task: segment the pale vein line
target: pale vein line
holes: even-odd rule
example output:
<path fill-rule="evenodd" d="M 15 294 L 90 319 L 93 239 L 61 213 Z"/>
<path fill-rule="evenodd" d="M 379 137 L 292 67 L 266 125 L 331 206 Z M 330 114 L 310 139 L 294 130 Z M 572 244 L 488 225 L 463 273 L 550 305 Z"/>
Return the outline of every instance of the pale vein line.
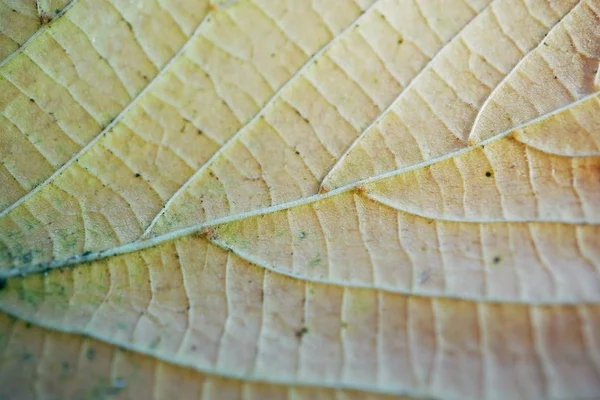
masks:
<path fill-rule="evenodd" d="M 600 224 L 600 220 L 595 221 L 591 221 L 584 219 L 578 219 L 568 220 L 548 218 L 541 219 L 529 218 L 496 218 L 478 219 L 440 216 L 422 213 L 412 210 L 400 207 L 384 198 L 370 192 L 363 194 L 365 197 L 394 210 L 397 211 L 426 219 L 434 220 L 438 222 L 453 222 L 475 224 L 502 223 L 513 224 L 529 223 L 552 224 L 585 225 L 596 225 Z M 499 198 L 503 199 L 503 195 L 497 194 Z"/>
<path fill-rule="evenodd" d="M 161 78 L 188 48 L 192 44 L 193 40 L 200 32 L 205 22 L 209 20 L 208 17 L 213 14 L 209 11 L 195 29 L 195 30 L 186 42 L 180 49 L 163 67 L 158 73 L 146 86 L 120 113 L 113 118 L 111 122 L 86 145 L 44 181 L 18 200 L 9 206 L 0 213 L 0 219 L 13 209 L 19 206 L 38 192 L 57 177 L 68 167 L 85 153 L 93 146 L 108 132 L 115 126 L 130 109 L 134 107 L 141 98 L 152 88 L 153 84 Z"/>
<path fill-rule="evenodd" d="M 543 397 L 550 398 L 555 397 L 548 394 L 552 391 L 551 386 L 554 378 L 551 374 L 549 363 L 549 358 L 545 348 L 544 347 L 542 341 L 542 332 L 540 332 L 536 309 L 534 308 L 529 308 L 528 316 L 531 333 L 530 333 L 533 344 L 533 352 L 539 364 L 539 370 L 542 375 L 543 385 L 542 389 L 544 393 Z"/>
<path fill-rule="evenodd" d="M 343 161 L 347 156 L 358 144 L 377 122 L 383 118 L 390 108 L 392 108 L 416 82 L 418 77 L 428 70 L 433 67 L 433 63 L 439 54 L 443 52 L 448 46 L 452 42 L 471 24 L 471 22 L 481 15 L 488 9 L 492 9 L 494 2 L 492 2 L 479 14 L 474 17 L 452 38 L 438 51 L 420 73 L 412 79 L 407 87 L 403 90 L 395 101 L 391 103 L 385 111 L 364 130 L 361 134 L 339 159 L 322 181 L 319 192 L 323 191 L 327 178 L 337 169 L 343 164 Z M 501 81 L 483 103 L 474 121 L 468 136 L 470 138 L 473 134 L 482 112 L 487 106 L 490 100 L 499 88 L 512 74 L 528 57 L 532 52 L 539 48 L 546 38 L 544 37 L 539 43 L 526 54 L 521 59 Z M 559 26 L 561 22 L 575 10 L 582 3 L 578 3 L 572 9 L 556 22 L 556 24 L 550 28 L 546 36 L 548 36 Z"/>
<path fill-rule="evenodd" d="M 94 261 L 103 258 L 128 253 L 155 246 L 161 243 L 181 237 L 199 231 L 208 227 L 235 221 L 259 215 L 268 214 L 302 205 L 311 204 L 352 190 L 357 187 L 435 164 L 471 151 L 484 146 L 508 135 L 514 131 L 536 123 L 586 101 L 590 98 L 599 94 L 600 92 L 596 92 L 568 105 L 560 108 L 484 140 L 478 143 L 410 166 L 385 173 L 351 183 L 323 194 L 319 194 L 263 208 L 236 214 L 193 225 L 142 241 L 138 241 L 87 255 L 77 255 L 65 260 L 58 260 L 51 262 L 12 268 L 0 272 L 0 277 L 9 277 L 33 273 L 84 262 Z"/>
<path fill-rule="evenodd" d="M 460 36 L 471 24 L 475 20 L 494 4 L 494 0 L 478 14 L 474 16 L 452 37 L 444 43 L 443 43 L 441 48 L 433 55 L 427 63 L 409 82 L 407 86 L 403 88 L 396 98 L 367 126 L 362 131 L 352 144 L 348 147 L 344 153 L 336 162 L 322 180 L 319 189 L 319 193 L 323 192 L 326 181 L 333 173 L 336 170 L 342 165 L 344 160 L 348 155 L 362 140 L 388 113 L 398 102 L 402 100 L 409 91 L 425 73 L 431 69 L 434 62 L 440 54 L 444 52 L 452 42 Z"/>
<path fill-rule="evenodd" d="M 330 286 L 338 287 L 342 289 L 364 289 L 397 295 L 398 294 L 408 296 L 415 298 L 447 300 L 455 300 L 491 304 L 507 304 L 511 305 L 544 306 L 562 305 L 575 307 L 584 304 L 588 304 L 593 305 L 600 304 L 600 301 L 575 299 L 567 300 L 559 300 L 556 295 L 549 301 L 542 301 L 522 299 L 511 299 L 499 297 L 484 297 L 471 294 L 464 295 L 449 293 L 422 292 L 413 290 L 401 289 L 383 284 L 379 285 L 373 285 L 365 283 L 331 279 L 324 279 L 312 277 L 292 272 L 277 268 L 259 260 L 252 255 L 233 249 L 222 243 L 211 240 L 211 243 L 258 267 L 262 268 L 278 275 L 305 282 L 310 282 Z"/>
<path fill-rule="evenodd" d="M 47 30 L 48 30 L 51 25 L 68 11 L 78 0 L 73 0 L 68 4 L 57 14 L 54 17 L 48 24 L 45 24 L 38 28 L 19 48 L 14 51 L 4 59 L 0 61 L 0 69 L 19 54 L 24 51 L 27 46 L 36 39 L 36 38 Z"/>
<path fill-rule="evenodd" d="M 541 152 L 549 155 L 553 155 L 563 157 L 578 158 L 582 158 L 595 157 L 600 156 L 600 150 L 596 151 L 583 152 L 579 152 L 568 154 L 564 152 L 560 152 L 555 150 L 546 148 L 539 144 L 535 143 L 526 137 L 521 137 L 515 136 L 516 140 L 532 148 Z M 518 136 L 523 136 L 522 134 Z"/>
<path fill-rule="evenodd" d="M 36 7 L 38 14 L 38 16 L 41 16 L 42 12 L 42 8 L 40 2 L 40 0 L 36 0 L 35 3 L 36 3 Z"/>
<path fill-rule="evenodd" d="M 30 317 L 24 316 L 4 305 L 0 305 L 0 311 L 36 326 L 56 332 L 61 332 L 74 335 L 79 335 L 106 343 L 132 352 L 137 353 L 177 366 L 190 368 L 208 376 L 208 378 L 224 378 L 249 383 L 261 383 L 300 388 L 315 388 L 340 391 L 357 391 L 408 397 L 419 399 L 430 399 L 432 394 L 412 389 L 393 386 L 381 387 L 370 384 L 363 385 L 343 382 L 326 382 L 277 378 L 270 375 L 247 374 L 243 371 L 232 372 L 198 364 L 188 360 L 184 361 L 178 360 L 176 356 L 163 354 L 153 351 L 146 346 L 138 345 L 114 339 L 107 335 L 100 334 L 93 330 L 77 329 L 45 321 L 40 321 Z"/>
<path fill-rule="evenodd" d="M 264 114 L 277 100 L 287 88 L 291 86 L 313 63 L 317 59 L 322 55 L 343 36 L 357 25 L 363 16 L 368 14 L 378 3 L 381 0 L 376 0 L 367 8 L 348 26 L 330 40 L 318 51 L 313 55 L 274 93 L 263 107 L 256 114 L 216 151 L 210 159 L 206 162 L 172 195 L 149 225 L 138 241 L 145 239 L 150 233 L 152 229 L 175 200 L 211 165 L 230 147 L 236 142 L 241 135 L 258 121 Z"/>
<path fill-rule="evenodd" d="M 585 3 L 585 0 L 576 5 L 564 15 L 550 28 L 545 36 L 541 38 L 538 44 L 527 52 L 513 67 L 496 86 L 492 92 L 487 97 L 480 108 L 478 113 L 473 122 L 473 124 L 468 136 L 469 140 L 473 136 L 481 120 L 483 112 L 487 109 L 489 104 L 498 92 L 500 90 L 505 87 L 505 85 L 512 76 L 518 71 L 522 64 L 528 60 L 531 54 L 542 46 L 542 44 L 546 41 L 568 16 L 570 16 L 581 4 Z M 500 25 L 499 20 L 498 23 Z"/>

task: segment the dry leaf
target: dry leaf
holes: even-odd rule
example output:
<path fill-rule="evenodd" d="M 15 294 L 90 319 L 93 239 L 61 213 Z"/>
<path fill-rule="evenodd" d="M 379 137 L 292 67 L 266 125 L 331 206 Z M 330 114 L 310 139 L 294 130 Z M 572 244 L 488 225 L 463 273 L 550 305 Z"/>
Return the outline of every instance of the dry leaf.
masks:
<path fill-rule="evenodd" d="M 246 398 L 342 399 L 364 398 L 600 398 L 600 0 L 224 0 L 74 0 L 0 1 L 0 221 L 0 398 Z"/>

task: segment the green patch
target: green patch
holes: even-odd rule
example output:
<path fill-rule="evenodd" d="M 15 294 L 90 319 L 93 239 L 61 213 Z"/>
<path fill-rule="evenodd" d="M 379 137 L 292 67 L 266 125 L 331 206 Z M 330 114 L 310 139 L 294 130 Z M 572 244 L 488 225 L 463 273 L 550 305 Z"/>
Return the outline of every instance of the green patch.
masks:
<path fill-rule="evenodd" d="M 153 341 L 149 344 L 149 348 L 152 350 L 156 349 L 160 343 L 161 341 L 161 337 L 156 337 L 156 338 L 152 340 Z"/>
<path fill-rule="evenodd" d="M 21 286 L 17 290 L 17 295 L 20 301 L 21 301 L 36 308 L 43 300 L 44 298 L 44 293 L 39 290 L 27 290 Z"/>
<path fill-rule="evenodd" d="M 61 368 L 61 379 L 65 379 L 69 377 L 71 373 L 71 365 L 67 362 L 66 361 L 62 363 Z"/>
<path fill-rule="evenodd" d="M 309 329 L 305 326 L 303 326 L 303 327 L 295 332 L 296 337 L 299 339 L 300 339 L 305 335 L 309 333 Z"/>
<path fill-rule="evenodd" d="M 117 395 L 124 389 L 126 385 L 125 381 L 121 379 L 117 379 L 113 382 L 110 382 L 106 379 L 102 378 L 95 384 L 93 388 L 88 391 L 85 395 L 85 400 L 104 400 L 112 397 Z"/>
<path fill-rule="evenodd" d="M 322 261 L 321 257 L 320 255 L 316 255 L 309 263 L 309 266 L 312 267 L 319 266 Z"/>
<path fill-rule="evenodd" d="M 90 347 L 86 352 L 86 358 L 91 361 L 92 361 L 95 359 L 96 353 L 96 349 L 92 347 Z"/>

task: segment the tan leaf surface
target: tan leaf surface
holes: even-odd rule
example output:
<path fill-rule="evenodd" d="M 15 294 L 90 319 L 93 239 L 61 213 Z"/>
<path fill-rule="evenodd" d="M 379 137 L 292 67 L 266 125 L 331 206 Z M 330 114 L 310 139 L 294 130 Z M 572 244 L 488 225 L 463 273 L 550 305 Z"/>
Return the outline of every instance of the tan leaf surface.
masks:
<path fill-rule="evenodd" d="M 0 162 L 0 398 L 228 398 L 345 399 L 364 398 L 533 399 L 599 398 L 600 390 L 600 0 L 533 0 L 225 0 L 91 0 L 20 2 L 0 1 Z"/>
<path fill-rule="evenodd" d="M 235 399 L 295 399 L 302 400 L 318 399 L 322 400 L 333 399 L 351 400 L 355 399 L 382 400 L 391 399 L 387 396 L 354 391 L 279 385 L 224 378 L 161 362 L 151 357 L 137 354 L 117 346 L 86 337 L 44 329 L 5 314 L 0 314 L 0 327 L 3 334 L 0 338 L 2 353 L 1 361 L 6 370 L 0 377 L 0 397 L 5 398 L 28 398 L 45 397 L 65 399 L 144 398 Z M 30 385 L 35 379 L 36 385 Z"/>
<path fill-rule="evenodd" d="M 62 15 L 73 2 L 72 0 L 3 0 L 0 4 L 0 63 L 5 63 L 9 57 L 19 50 L 20 47 L 25 45 L 35 35 L 48 24 Z"/>

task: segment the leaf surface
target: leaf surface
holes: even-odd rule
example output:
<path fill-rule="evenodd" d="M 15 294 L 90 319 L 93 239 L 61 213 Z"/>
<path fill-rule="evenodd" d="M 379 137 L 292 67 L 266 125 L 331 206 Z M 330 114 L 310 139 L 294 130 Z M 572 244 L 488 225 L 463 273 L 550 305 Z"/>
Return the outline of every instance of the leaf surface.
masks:
<path fill-rule="evenodd" d="M 600 392 L 600 1 L 425 0 L 205 1 L 90 1 L 20 3 L 18 8 L 6 0 L 0 4 L 0 19 L 10 19 L 0 36 L 0 198 L 0 336 L 2 380 L 0 394 L 10 397 L 233 398 L 452 398 L 597 398 Z M 50 6 L 56 15 L 42 26 L 27 21 Z"/>

